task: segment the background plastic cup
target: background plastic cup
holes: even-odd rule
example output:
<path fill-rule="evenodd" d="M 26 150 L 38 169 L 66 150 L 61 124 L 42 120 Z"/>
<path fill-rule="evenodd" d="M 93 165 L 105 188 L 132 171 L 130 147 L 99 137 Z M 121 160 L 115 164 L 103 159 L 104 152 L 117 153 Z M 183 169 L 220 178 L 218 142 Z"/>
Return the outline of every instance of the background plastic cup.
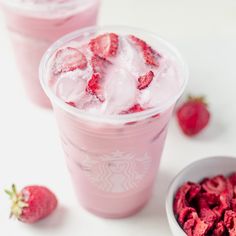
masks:
<path fill-rule="evenodd" d="M 6 19 L 6 23 L 14 49 L 16 59 L 25 87 L 30 99 L 35 103 L 43 107 L 49 107 L 51 106 L 49 101 L 42 89 L 39 83 L 38 76 L 38 69 L 41 58 L 49 46 L 58 38 L 70 32 L 80 28 L 91 26 L 96 24 L 96 23 L 100 0 L 72 0 L 50 8 L 47 4 L 41 5 L 30 5 L 26 3 L 17 4 L 12 0 L 1 0 L 0 3 Z"/>
<path fill-rule="evenodd" d="M 167 132 L 168 125 L 175 103 L 182 93 L 185 87 L 187 81 L 188 75 L 186 66 L 178 52 L 166 42 L 152 34 L 141 30 L 127 27 L 97 27 L 80 30 L 64 37 L 51 46 L 42 59 L 40 67 L 40 77 L 42 86 L 52 102 L 60 133 L 68 167 L 72 177 L 76 192 L 80 202 L 85 208 L 94 213 L 103 217 L 116 218 L 125 217 L 134 214 L 144 206 L 150 198 L 158 169 Z M 74 39 L 80 41 L 104 32 L 115 32 L 119 34 L 133 34 L 145 40 L 155 48 L 164 47 L 167 52 L 174 58 L 179 69 L 180 81 L 180 88 L 178 92 L 172 96 L 170 100 L 158 107 L 140 113 L 121 115 L 97 115 L 95 116 L 79 110 L 66 104 L 56 96 L 48 85 L 49 75 L 49 64 L 56 50 Z"/>

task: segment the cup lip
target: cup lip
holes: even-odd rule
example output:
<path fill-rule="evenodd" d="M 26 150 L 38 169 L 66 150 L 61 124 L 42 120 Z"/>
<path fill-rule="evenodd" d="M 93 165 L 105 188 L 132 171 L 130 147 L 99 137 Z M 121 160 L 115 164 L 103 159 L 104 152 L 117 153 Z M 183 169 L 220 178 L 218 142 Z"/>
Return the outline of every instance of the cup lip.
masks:
<path fill-rule="evenodd" d="M 186 87 L 189 77 L 189 72 L 188 67 L 185 61 L 182 56 L 176 48 L 171 44 L 165 40 L 161 37 L 157 36 L 155 33 L 138 28 L 130 26 L 118 25 L 107 25 L 103 26 L 95 26 L 83 28 L 70 33 L 62 37 L 52 44 L 44 54 L 41 60 L 39 68 L 39 77 L 41 85 L 46 94 L 54 105 L 54 103 L 59 107 L 73 115 L 87 120 L 99 122 L 113 123 L 122 123 L 138 121 L 152 116 L 160 113 L 166 110 L 172 106 L 179 98 L 183 93 Z M 58 48 L 62 47 L 66 43 L 81 35 L 98 30 L 96 31 L 102 30 L 113 31 L 120 30 L 124 29 L 138 32 L 142 31 L 142 33 L 147 34 L 151 37 L 155 38 L 170 51 L 174 54 L 176 58 L 180 63 L 182 67 L 183 79 L 181 86 L 178 92 L 166 103 L 161 105 L 138 113 L 117 115 L 108 115 L 90 114 L 86 112 L 73 107 L 67 104 L 55 95 L 49 87 L 46 82 L 45 76 L 46 74 L 47 64 L 53 54 Z"/>
<path fill-rule="evenodd" d="M 175 175 L 170 184 L 167 190 L 165 205 L 166 213 L 167 215 L 179 230 L 184 233 L 184 231 L 180 226 L 177 221 L 174 214 L 173 207 L 173 199 L 174 195 L 171 195 L 171 193 L 174 187 L 175 182 L 179 179 L 179 177 L 183 175 L 185 172 L 187 170 L 202 162 L 203 163 L 209 161 L 213 161 L 217 159 L 220 160 L 234 160 L 236 163 L 236 158 L 232 156 L 226 156 L 220 155 L 218 156 L 214 156 L 202 158 L 198 160 L 192 162 L 186 166 Z"/>
<path fill-rule="evenodd" d="M 43 5 L 35 5 L 27 3 L 23 4 L 19 1 L 20 2 L 17 2 L 9 0 L 0 0 L 0 4 L 5 5 L 3 6 L 11 7 L 11 8 L 21 12 L 21 11 L 32 14 L 36 13 L 38 14 L 48 12 L 48 8 L 47 4 Z M 68 10 L 68 14 L 72 11 L 76 10 L 72 7 L 76 5 L 76 9 L 81 9 L 82 11 L 85 7 L 86 8 L 92 4 L 94 2 L 99 1 L 101 0 L 71 0 L 73 1 L 69 1 L 62 3 L 61 3 L 53 7 L 53 10 L 58 9 L 58 10 L 66 8 L 71 8 L 74 10 Z M 39 17 L 46 17 L 47 16 L 39 15 Z M 37 15 L 34 15 L 34 17 L 38 17 Z M 77 6 L 79 2 L 79 4 L 81 5 Z"/>

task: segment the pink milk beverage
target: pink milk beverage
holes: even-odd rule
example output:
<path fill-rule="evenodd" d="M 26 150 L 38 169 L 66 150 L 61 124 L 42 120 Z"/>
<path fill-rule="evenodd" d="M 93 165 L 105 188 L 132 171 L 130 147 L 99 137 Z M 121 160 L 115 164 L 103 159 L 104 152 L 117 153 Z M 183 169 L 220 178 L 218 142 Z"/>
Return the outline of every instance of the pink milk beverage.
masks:
<path fill-rule="evenodd" d="M 175 103 L 182 93 L 187 82 L 187 72 L 185 64 L 176 50 L 165 41 L 150 33 L 140 30 L 127 27 L 94 27 L 77 31 L 59 40 L 47 51 L 41 63 L 40 70 L 41 83 L 52 103 L 59 128 L 68 168 L 71 174 L 79 201 L 88 210 L 100 216 L 112 218 L 119 218 L 131 215 L 139 211 L 147 202 L 150 198 L 158 169 L 167 132 L 168 125 Z"/>
<path fill-rule="evenodd" d="M 14 49 L 17 63 L 25 86 L 26 91 L 33 102 L 43 107 L 50 107 L 50 103 L 40 86 L 38 78 L 38 68 L 40 60 L 43 54 L 52 42 L 63 35 L 82 27 L 91 26 L 96 24 L 98 9 L 100 0 L 1 0 L 0 3 L 6 18 L 6 23 Z"/>

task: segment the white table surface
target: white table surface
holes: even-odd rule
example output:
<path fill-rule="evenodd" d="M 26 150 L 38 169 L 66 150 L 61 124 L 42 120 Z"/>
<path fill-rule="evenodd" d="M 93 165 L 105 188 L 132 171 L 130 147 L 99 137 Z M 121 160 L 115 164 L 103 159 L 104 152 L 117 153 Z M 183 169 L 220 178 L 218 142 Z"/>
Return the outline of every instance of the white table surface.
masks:
<path fill-rule="evenodd" d="M 99 20 L 100 24 L 126 24 L 145 28 L 153 31 L 175 44 L 186 58 L 190 68 L 190 81 L 186 93 L 206 94 L 212 114 L 212 120 L 208 129 L 196 138 L 187 138 L 181 134 L 175 119 L 172 120 L 153 196 L 147 207 L 138 214 L 130 218 L 121 220 L 109 220 L 96 217 L 82 209 L 77 203 L 65 165 L 55 122 L 52 113 L 36 107 L 26 99 L 14 62 L 11 47 L 5 31 L 2 16 L 0 20 L 0 74 L 1 78 L 0 95 L 0 144 L 0 236 L 7 236 L 50 236 L 95 236 L 99 235 L 108 236 L 142 236 L 171 235 L 166 218 L 164 204 L 167 187 L 176 173 L 189 163 L 199 158 L 215 155 L 223 155 L 236 156 L 236 4 L 235 0 L 177 0 L 104 0 Z M 59 198 L 60 206 L 55 214 L 43 221 L 33 226 L 26 225 L 13 220 L 8 220 L 9 204 L 7 196 L 3 193 L 3 189 L 15 182 L 20 188 L 27 184 L 43 184 L 51 187 Z"/>

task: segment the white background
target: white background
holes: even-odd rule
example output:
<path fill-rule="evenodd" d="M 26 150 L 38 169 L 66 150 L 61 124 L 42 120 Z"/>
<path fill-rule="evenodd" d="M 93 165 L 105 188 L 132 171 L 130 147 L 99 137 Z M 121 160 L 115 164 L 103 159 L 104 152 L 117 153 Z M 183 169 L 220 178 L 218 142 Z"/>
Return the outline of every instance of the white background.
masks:
<path fill-rule="evenodd" d="M 13 58 L 12 50 L 4 28 L 4 22 L 0 17 L 0 75 L 1 79 L 0 92 L 0 196 L 0 236 L 17 236 L 46 235 L 95 236 L 99 235 L 108 236 L 142 236 L 171 235 L 166 218 L 164 203 L 166 190 L 171 180 L 178 171 L 194 160 L 208 156 L 217 155 L 223 155 L 236 156 L 236 0 L 177 0 L 104 0 L 102 5 L 99 24 L 125 24 L 145 28 L 155 32 L 176 45 L 185 57 L 190 67 L 190 81 L 186 93 L 203 94 L 207 96 L 212 116 L 211 124 L 205 132 L 195 138 L 188 138 L 181 134 L 174 117 L 171 123 L 166 145 L 153 196 L 146 208 L 137 215 L 127 219 L 119 220 L 107 220 L 96 217 L 82 209 L 77 203 L 65 165 L 55 122 L 52 113 L 36 107 L 29 102 L 25 96 Z M 43 184 L 52 188 L 59 198 L 60 206 L 51 217 L 33 226 L 28 226 L 13 220 L 8 220 L 9 208 L 9 202 L 7 196 L 3 193 L 3 189 L 8 187 L 14 182 L 20 187 L 29 184 Z"/>

